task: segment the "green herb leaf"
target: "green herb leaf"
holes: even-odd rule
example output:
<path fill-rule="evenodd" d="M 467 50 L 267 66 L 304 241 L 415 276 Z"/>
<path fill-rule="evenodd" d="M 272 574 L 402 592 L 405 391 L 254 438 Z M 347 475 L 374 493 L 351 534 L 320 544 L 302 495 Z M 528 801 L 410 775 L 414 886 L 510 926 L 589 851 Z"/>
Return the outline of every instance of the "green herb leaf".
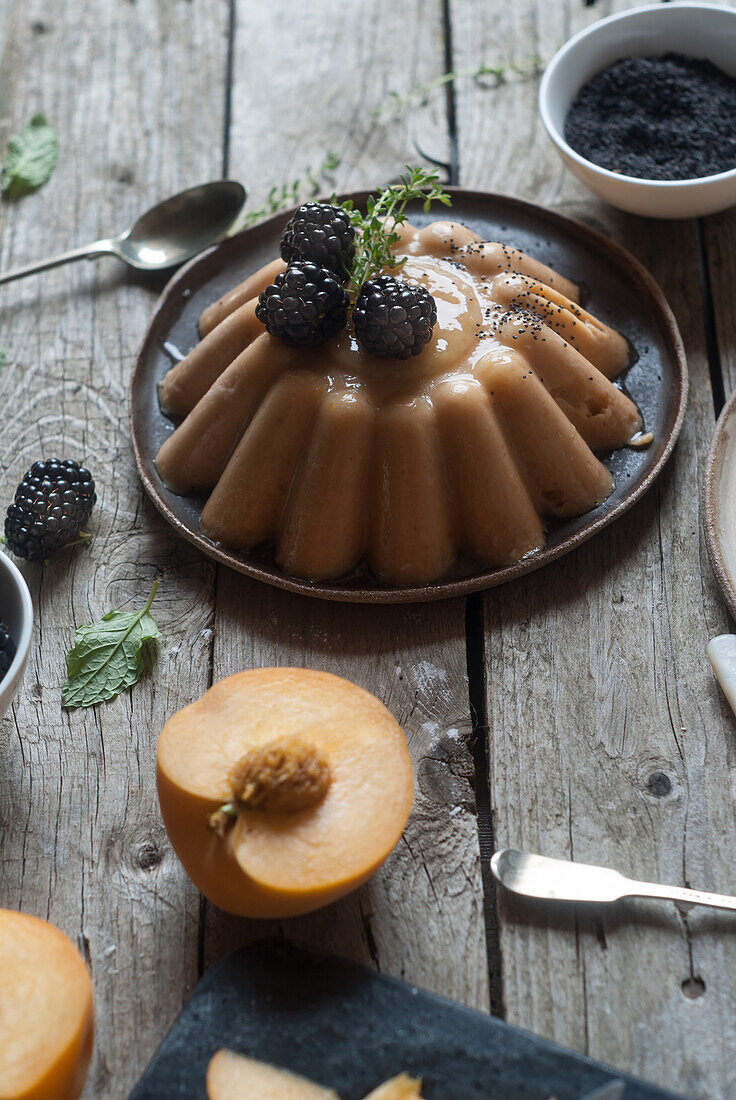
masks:
<path fill-rule="evenodd" d="M 18 198 L 38 188 L 47 181 L 55 169 L 58 159 L 58 144 L 56 134 L 43 115 L 37 115 L 16 134 L 9 139 L 7 152 L 0 179 L 0 189 L 9 198 Z"/>
<path fill-rule="evenodd" d="M 429 210 L 432 202 L 436 201 L 447 206 L 451 205 L 451 197 L 441 187 L 437 171 L 406 166 L 406 175 L 400 177 L 399 182 L 368 198 L 365 215 L 354 209 L 350 203 L 343 204 L 358 232 L 355 258 L 350 275 L 350 297 L 353 305 L 363 284 L 385 268 L 394 269 L 401 267 L 405 261 L 396 257 L 392 247 L 401 239 L 396 229 L 406 221 L 405 208 L 410 201 L 422 201 L 425 213 Z M 334 195 L 330 201 L 337 202 Z"/>
<path fill-rule="evenodd" d="M 76 629 L 74 646 L 67 656 L 67 678 L 62 690 L 64 705 L 69 708 L 89 707 L 114 698 L 135 684 L 148 666 L 152 642 L 161 635 L 150 613 L 150 608 L 159 586 L 155 581 L 144 607 L 137 613 L 110 611 L 99 621 Z"/>
<path fill-rule="evenodd" d="M 7 354 L 4 349 L 0 349 L 0 369 L 6 365 L 7 361 Z"/>

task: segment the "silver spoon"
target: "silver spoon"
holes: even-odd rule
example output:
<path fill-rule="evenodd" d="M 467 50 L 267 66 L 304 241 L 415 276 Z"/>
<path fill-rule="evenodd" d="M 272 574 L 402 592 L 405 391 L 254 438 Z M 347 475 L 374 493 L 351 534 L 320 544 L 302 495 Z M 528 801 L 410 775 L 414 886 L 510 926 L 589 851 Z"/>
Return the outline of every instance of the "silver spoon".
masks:
<path fill-rule="evenodd" d="M 698 890 L 638 881 L 627 878 L 617 871 L 597 866 L 546 857 L 513 849 L 504 849 L 495 853 L 491 860 L 491 869 L 496 879 L 512 892 L 533 898 L 557 901 L 608 903 L 628 897 L 646 897 L 671 900 L 690 905 L 701 905 L 736 911 L 736 898 Z"/>
<path fill-rule="evenodd" d="M 80 259 L 112 254 L 138 270 L 156 271 L 179 265 L 218 240 L 232 227 L 245 202 L 246 192 L 239 182 L 228 180 L 219 180 L 188 189 L 156 205 L 140 217 L 131 228 L 116 236 L 65 252 L 49 259 L 14 269 L 0 275 L 0 284 Z"/>

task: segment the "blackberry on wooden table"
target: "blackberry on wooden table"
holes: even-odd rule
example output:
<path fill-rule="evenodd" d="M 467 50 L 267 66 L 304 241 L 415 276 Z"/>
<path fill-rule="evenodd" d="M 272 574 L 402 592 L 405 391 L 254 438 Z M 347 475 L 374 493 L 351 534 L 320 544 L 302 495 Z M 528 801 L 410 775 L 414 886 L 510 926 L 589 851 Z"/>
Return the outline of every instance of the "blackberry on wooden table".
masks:
<path fill-rule="evenodd" d="M 5 521 L 5 536 L 8 547 L 15 555 L 31 562 L 42 560 L 65 545 L 76 540 L 90 516 L 96 500 L 95 485 L 90 472 L 72 460 L 51 459 L 37 462 L 28 470 L 16 490 L 14 500 L 8 509 Z"/>

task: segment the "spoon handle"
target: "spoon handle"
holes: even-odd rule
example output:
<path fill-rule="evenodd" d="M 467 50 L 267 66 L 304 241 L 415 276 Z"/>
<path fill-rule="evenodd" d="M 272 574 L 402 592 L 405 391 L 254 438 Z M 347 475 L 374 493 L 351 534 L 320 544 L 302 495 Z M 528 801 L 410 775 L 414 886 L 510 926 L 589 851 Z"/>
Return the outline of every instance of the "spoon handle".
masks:
<path fill-rule="evenodd" d="M 626 895 L 671 900 L 692 905 L 700 905 L 729 910 L 736 911 L 736 898 L 709 892 L 681 887 L 627 880 L 627 887 Z"/>
<path fill-rule="evenodd" d="M 105 254 L 116 254 L 115 239 L 111 238 L 95 242 L 89 245 L 70 250 L 48 259 L 12 269 L 4 273 L 0 273 L 0 285 L 11 281 L 80 259 L 89 258 Z"/>

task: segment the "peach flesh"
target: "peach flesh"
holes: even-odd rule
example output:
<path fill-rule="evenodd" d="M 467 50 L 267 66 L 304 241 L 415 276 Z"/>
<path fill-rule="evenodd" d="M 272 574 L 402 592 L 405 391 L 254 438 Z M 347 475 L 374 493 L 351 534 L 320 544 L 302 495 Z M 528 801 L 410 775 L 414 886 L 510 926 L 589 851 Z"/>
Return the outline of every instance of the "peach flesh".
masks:
<path fill-rule="evenodd" d="M 171 843 L 197 888 L 221 909 L 250 917 L 283 917 L 311 911 L 334 900 L 360 885 L 377 869 L 397 842 L 407 820 L 412 800 L 412 771 L 404 735 L 392 715 L 373 695 L 341 678 L 327 673 L 300 669 L 258 669 L 233 675 L 213 685 L 204 696 L 170 718 L 160 736 L 157 754 L 157 783 L 162 814 Z M 237 807 L 233 823 L 221 836 L 207 826 L 211 816 L 234 801 L 231 772 L 246 753 L 294 736 L 315 749 L 329 766 L 330 780 L 323 798 L 313 807 L 283 814 Z"/>
<path fill-rule="evenodd" d="M 82 957 L 68 938 L 50 923 L 33 916 L 8 910 L 0 910 L 0 1097 L 4 1100 L 77 1100 L 83 1089 L 93 1043 L 93 998 L 91 981 Z"/>

